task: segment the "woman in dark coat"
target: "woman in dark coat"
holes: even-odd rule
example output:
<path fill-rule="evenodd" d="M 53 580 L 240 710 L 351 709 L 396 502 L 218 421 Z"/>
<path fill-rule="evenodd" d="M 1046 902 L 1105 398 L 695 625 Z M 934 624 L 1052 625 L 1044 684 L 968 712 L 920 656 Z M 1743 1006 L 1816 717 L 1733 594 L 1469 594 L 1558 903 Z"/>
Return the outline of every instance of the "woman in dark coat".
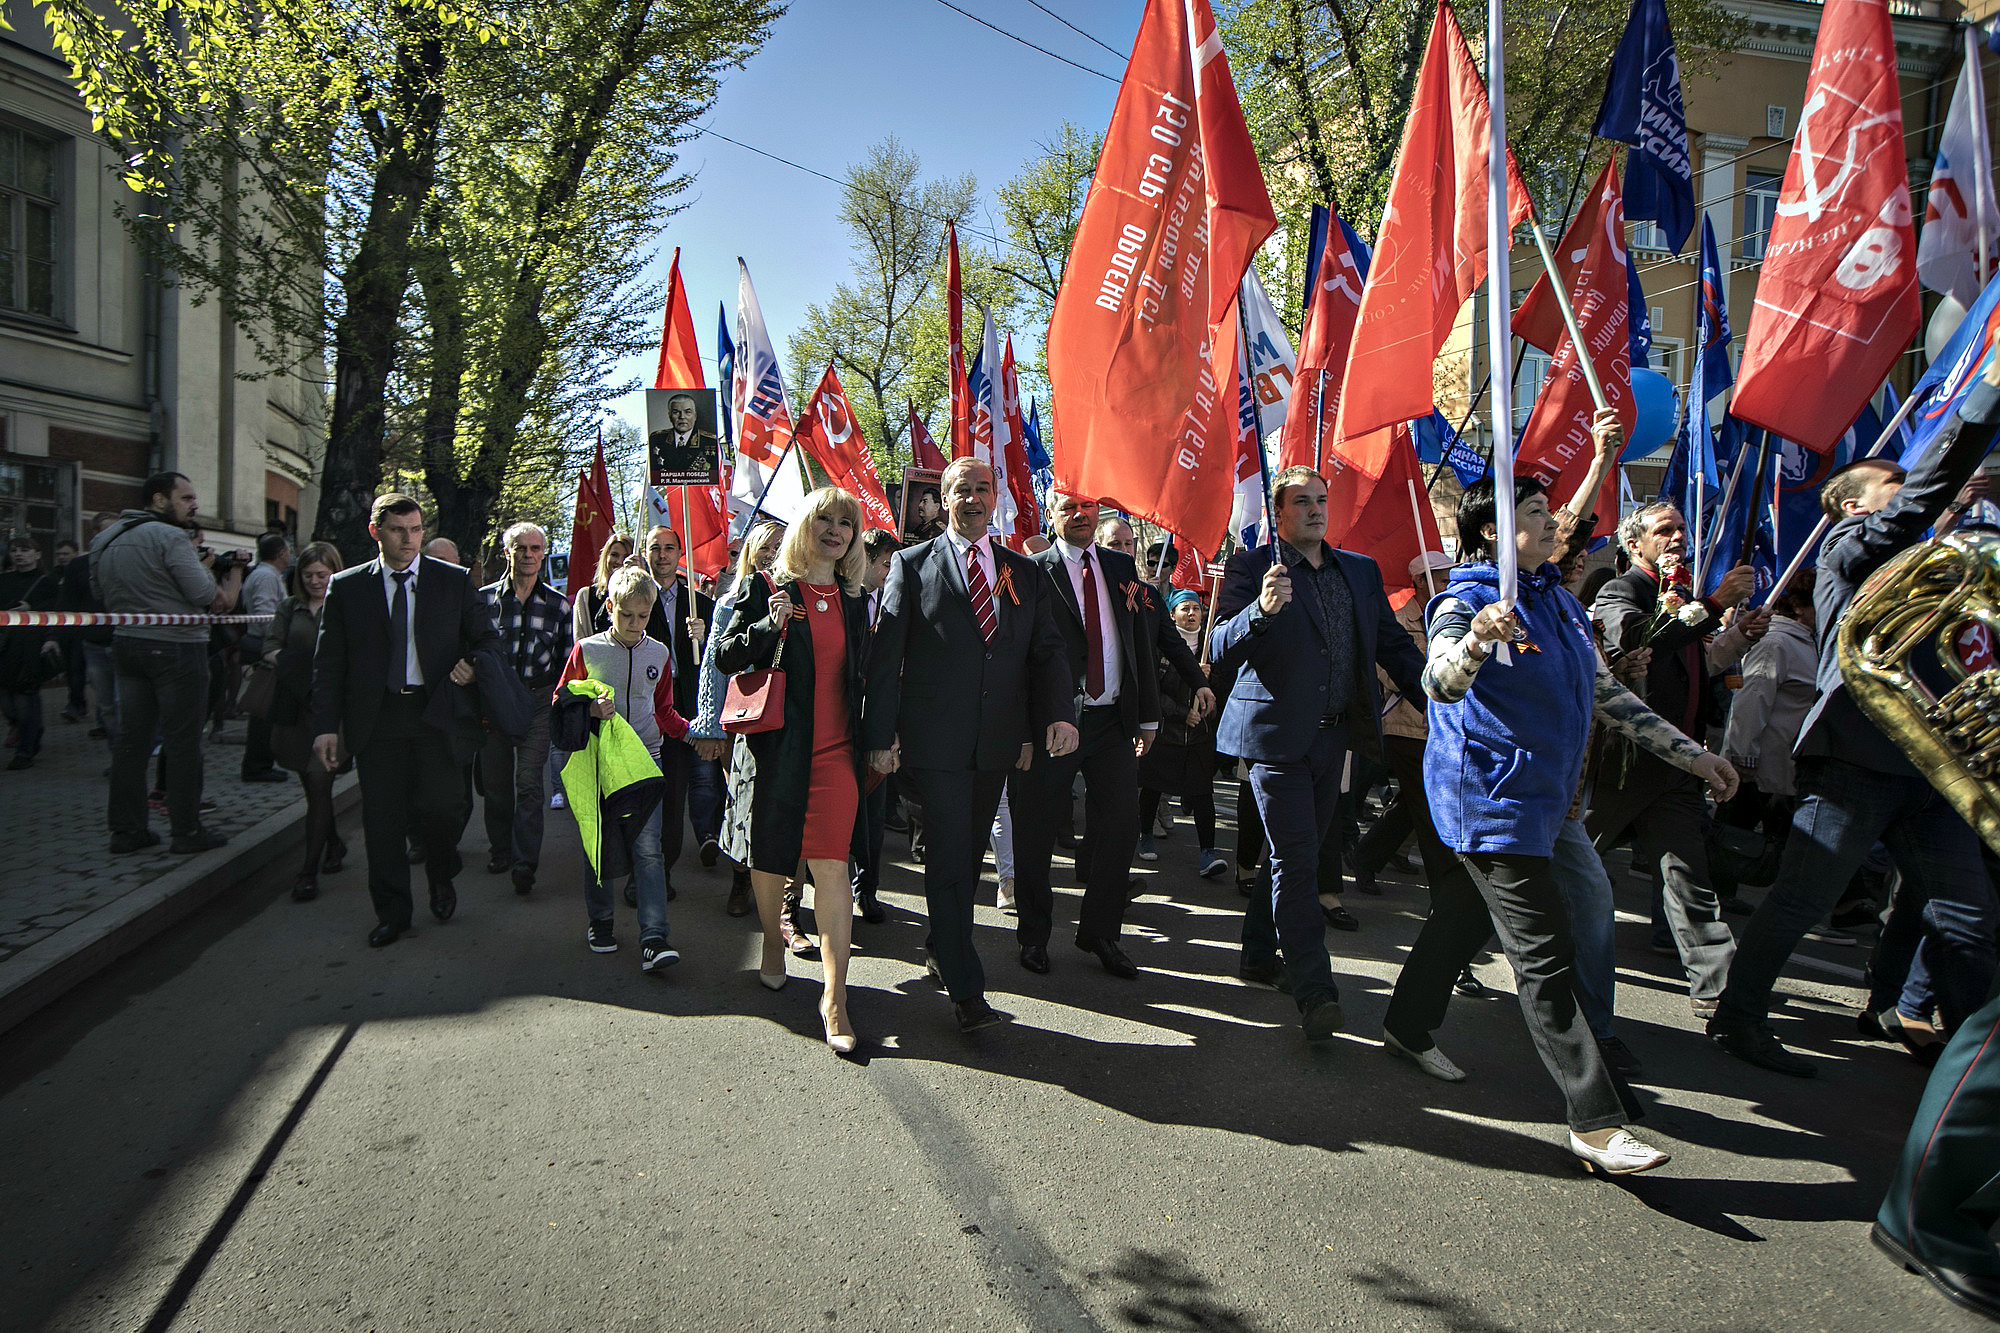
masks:
<path fill-rule="evenodd" d="M 265 640 L 264 664 L 278 673 L 270 712 L 273 752 L 280 765 L 300 775 L 307 803 L 305 859 L 291 892 L 295 901 L 306 902 L 318 897 L 317 875 L 339 871 L 347 848 L 337 831 L 332 789 L 338 774 L 350 767 L 343 744 L 338 772 L 328 770 L 312 751 L 313 727 L 308 717 L 313 659 L 320 618 L 330 580 L 344 568 L 337 548 L 317 541 L 300 552 L 290 572 L 291 593 L 279 606 Z"/>
<path fill-rule="evenodd" d="M 1158 859 L 1154 841 L 1155 818 L 1163 795 L 1180 796 L 1183 809 L 1195 823 L 1200 854 L 1200 875 L 1209 879 L 1226 871 L 1227 863 L 1216 848 L 1216 819 L 1213 784 L 1217 767 L 1215 717 L 1201 718 L 1196 709 L 1193 689 L 1171 662 L 1161 657 L 1158 667 L 1162 718 L 1157 738 L 1139 764 L 1141 830 L 1137 852 L 1142 861 Z M 1169 596 L 1169 613 L 1178 631 L 1198 653 L 1204 610 L 1198 593 L 1179 589 Z"/>
<path fill-rule="evenodd" d="M 859 503 L 843 489 L 823 488 L 808 496 L 804 514 L 788 531 L 769 580 L 753 578 L 715 652 L 716 669 L 728 675 L 777 666 L 785 673 L 783 726 L 740 737 L 730 772 L 730 812 L 724 832 L 724 851 L 749 869 L 765 935 L 759 980 L 771 990 L 784 985 L 787 952 L 779 921 L 785 887 L 802 863 L 810 870 L 826 980 L 820 1007 L 828 1045 L 838 1054 L 852 1053 L 858 1043 L 846 1012 L 845 982 L 852 934 L 853 905 L 848 856 L 864 781 L 864 758 L 854 739 L 862 707 L 869 625 L 861 586 L 866 557 L 859 539 L 863 524 Z"/>

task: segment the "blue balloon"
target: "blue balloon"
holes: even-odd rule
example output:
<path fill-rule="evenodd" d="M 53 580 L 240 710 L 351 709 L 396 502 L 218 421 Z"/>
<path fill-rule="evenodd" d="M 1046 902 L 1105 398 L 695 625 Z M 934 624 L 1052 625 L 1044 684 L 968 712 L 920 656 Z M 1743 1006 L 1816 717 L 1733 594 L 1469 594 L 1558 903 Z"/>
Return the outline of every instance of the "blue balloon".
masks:
<path fill-rule="evenodd" d="M 1644 457 L 1653 452 L 1673 437 L 1677 418 L 1674 388 L 1667 376 L 1649 368 L 1633 368 L 1630 376 L 1635 408 L 1635 427 L 1620 457 L 1621 463 Z"/>

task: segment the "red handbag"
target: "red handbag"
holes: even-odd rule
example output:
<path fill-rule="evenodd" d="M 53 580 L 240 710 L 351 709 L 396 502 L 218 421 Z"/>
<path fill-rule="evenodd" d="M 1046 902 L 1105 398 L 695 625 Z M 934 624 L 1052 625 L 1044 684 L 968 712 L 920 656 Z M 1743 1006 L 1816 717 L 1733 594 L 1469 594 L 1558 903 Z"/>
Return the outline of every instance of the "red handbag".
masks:
<path fill-rule="evenodd" d="M 720 725 L 727 732 L 737 735 L 756 734 L 780 728 L 784 723 L 785 675 L 782 669 L 782 655 L 790 623 L 781 629 L 771 668 L 741 672 L 729 680 L 720 717 Z"/>

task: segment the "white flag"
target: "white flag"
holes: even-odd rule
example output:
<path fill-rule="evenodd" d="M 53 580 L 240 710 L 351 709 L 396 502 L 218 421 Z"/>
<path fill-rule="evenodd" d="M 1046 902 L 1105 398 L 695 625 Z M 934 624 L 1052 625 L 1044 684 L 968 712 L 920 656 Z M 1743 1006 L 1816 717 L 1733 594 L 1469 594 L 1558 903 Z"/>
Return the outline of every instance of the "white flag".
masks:
<path fill-rule="evenodd" d="M 1249 371 L 1256 398 L 1258 424 L 1265 438 L 1280 431 L 1287 415 L 1297 364 L 1296 353 L 1254 267 L 1247 271 L 1241 289 L 1242 308 L 1249 341 Z"/>
<path fill-rule="evenodd" d="M 1011 438 L 1011 428 L 1002 404 L 999 382 L 1000 364 L 996 326 L 990 311 L 985 311 L 982 352 L 969 380 L 974 402 L 971 438 L 973 456 L 990 465 L 994 473 L 995 495 L 991 526 L 994 533 L 1003 537 L 1013 535 L 1017 516 L 1015 503 L 1007 481 L 1006 454 Z"/>
<path fill-rule="evenodd" d="M 1939 141 L 1917 250 L 1916 269 L 1922 286 L 1952 297 L 1968 309 L 1975 303 L 2000 251 L 2000 205 L 1996 205 L 1981 79 L 1979 45 L 1971 27 L 1964 34 L 1966 57 Z M 1987 265 L 1985 276 L 1979 272 L 1982 235 Z"/>
<path fill-rule="evenodd" d="M 797 451 L 788 444 L 775 469 L 739 453 L 736 457 L 728 500 L 732 540 L 742 535 L 752 511 L 789 525 L 799 520 L 804 511 L 808 488 Z"/>

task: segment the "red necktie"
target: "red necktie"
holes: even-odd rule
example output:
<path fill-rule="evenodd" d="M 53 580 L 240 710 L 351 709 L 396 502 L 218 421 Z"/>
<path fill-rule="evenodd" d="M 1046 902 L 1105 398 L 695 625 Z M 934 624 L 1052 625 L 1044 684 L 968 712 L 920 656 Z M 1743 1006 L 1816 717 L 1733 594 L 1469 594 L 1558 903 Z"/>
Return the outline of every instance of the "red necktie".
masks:
<path fill-rule="evenodd" d="M 967 586 L 972 607 L 984 640 L 989 643 L 993 640 L 997 627 L 997 618 L 986 577 L 980 559 L 977 545 L 968 546 Z"/>
<path fill-rule="evenodd" d="M 1086 697 L 1092 699 L 1101 698 L 1105 689 L 1102 628 L 1096 582 L 1090 551 L 1086 549 L 1082 557 L 1082 588 L 1083 616 L 1087 640 Z"/>

